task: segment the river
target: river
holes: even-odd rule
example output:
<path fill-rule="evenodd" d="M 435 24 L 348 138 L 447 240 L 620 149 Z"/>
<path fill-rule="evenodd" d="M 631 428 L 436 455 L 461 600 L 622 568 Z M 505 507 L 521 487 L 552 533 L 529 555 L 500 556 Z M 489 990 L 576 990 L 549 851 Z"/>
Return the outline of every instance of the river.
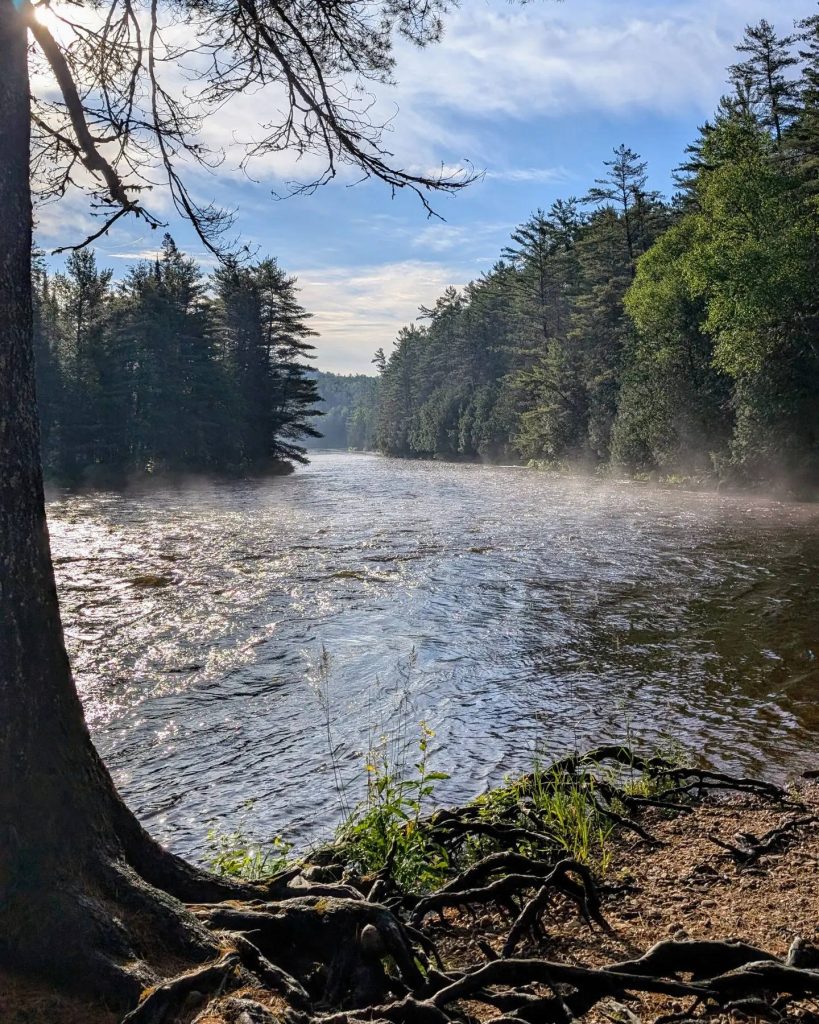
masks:
<path fill-rule="evenodd" d="M 372 455 L 324 452 L 290 477 L 115 493 L 57 494 L 49 500 L 50 526 L 68 644 L 93 737 L 124 795 L 154 835 L 185 856 L 202 857 L 209 828 L 242 828 L 259 840 L 281 834 L 301 845 L 329 834 L 340 813 L 339 781 L 351 802 L 360 794 L 368 745 L 388 733 L 410 743 L 423 719 L 434 729 L 432 764 L 452 777 L 439 788 L 441 801 L 466 799 L 533 761 L 606 737 L 682 743 L 709 763 L 780 778 L 805 767 L 819 767 L 819 509 L 815 506 L 549 476 L 521 469 L 388 460 Z"/>

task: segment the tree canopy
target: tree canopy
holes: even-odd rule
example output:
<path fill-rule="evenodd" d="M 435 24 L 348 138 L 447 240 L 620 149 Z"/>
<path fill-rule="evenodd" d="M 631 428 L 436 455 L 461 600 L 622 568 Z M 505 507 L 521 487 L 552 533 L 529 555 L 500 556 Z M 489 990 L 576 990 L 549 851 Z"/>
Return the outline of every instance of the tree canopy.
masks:
<path fill-rule="evenodd" d="M 51 275 L 38 260 L 35 277 L 35 341 L 44 469 L 51 478 L 70 483 L 114 484 L 135 475 L 285 470 L 306 458 L 300 438 L 316 436 L 319 396 L 307 362 L 314 355 L 309 316 L 298 302 L 295 282 L 271 259 L 248 265 L 227 264 L 206 280 L 194 261 L 179 251 L 167 233 L 157 259 L 137 263 L 115 287 L 111 271 L 98 269 L 93 250 L 72 252 L 62 273 Z"/>
<path fill-rule="evenodd" d="M 819 15 L 802 20 L 795 33 L 781 37 L 767 20 L 748 27 L 728 74 L 731 89 L 688 150 L 678 173 L 679 192 L 669 201 L 649 188 L 647 164 L 627 145 L 618 146 L 585 197 L 563 199 L 518 227 L 494 268 L 461 292 L 449 290 L 417 324 L 403 330 L 380 373 L 379 446 L 393 455 L 520 459 L 590 468 L 619 467 L 634 473 L 682 474 L 757 483 L 786 482 L 808 492 L 819 485 L 819 92 Z"/>

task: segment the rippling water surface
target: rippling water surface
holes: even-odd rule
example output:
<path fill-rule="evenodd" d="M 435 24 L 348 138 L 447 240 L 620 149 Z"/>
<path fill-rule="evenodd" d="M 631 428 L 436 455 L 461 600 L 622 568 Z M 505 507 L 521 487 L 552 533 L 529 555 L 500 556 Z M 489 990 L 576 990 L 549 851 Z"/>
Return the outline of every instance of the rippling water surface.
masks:
<path fill-rule="evenodd" d="M 778 776 L 816 762 L 819 716 L 819 515 L 815 506 L 560 479 L 518 469 L 391 461 L 368 455 L 318 453 L 310 466 L 287 478 L 138 492 L 56 496 L 48 508 L 67 638 L 93 736 L 126 797 L 152 831 L 179 852 L 200 857 L 210 825 L 230 830 L 241 822 L 259 839 L 281 833 L 301 843 L 328 833 L 339 813 L 316 665 L 323 645 L 329 655 L 330 740 L 339 770 L 355 795 L 369 738 L 400 724 L 411 733 L 423 718 L 435 728 L 435 767 L 452 773 L 441 798 L 464 799 L 529 763 L 536 747 L 554 753 L 606 736 L 672 737 L 696 749 L 710 762 Z"/>

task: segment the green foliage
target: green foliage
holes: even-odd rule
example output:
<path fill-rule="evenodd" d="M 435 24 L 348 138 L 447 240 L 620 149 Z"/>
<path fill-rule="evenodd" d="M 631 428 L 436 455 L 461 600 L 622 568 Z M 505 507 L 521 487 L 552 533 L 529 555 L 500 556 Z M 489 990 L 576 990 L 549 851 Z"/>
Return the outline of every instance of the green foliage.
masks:
<path fill-rule="evenodd" d="M 576 198 L 558 201 L 547 211 L 539 210 L 515 231 L 495 268 L 459 293 L 450 288 L 431 310 L 422 310 L 425 326 L 404 329 L 380 375 L 378 447 L 392 455 L 479 459 L 522 458 L 554 463 L 604 461 L 609 458 L 610 437 L 616 410 L 622 358 L 631 333 L 622 299 L 632 279 L 635 260 L 669 218 L 667 208 L 646 187 L 645 165 L 627 147 L 620 147 L 608 165 L 610 171 L 591 191 L 585 202 L 596 209 L 585 217 Z"/>
<path fill-rule="evenodd" d="M 476 799 L 482 818 L 489 821 L 501 816 L 508 822 L 510 811 L 518 813 L 518 825 L 523 828 L 531 828 L 534 820 L 537 824 L 537 831 L 547 836 L 553 849 L 561 856 L 567 856 L 605 873 L 611 858 L 610 840 L 614 829 L 613 822 L 601 813 L 594 797 L 594 785 L 579 781 L 572 775 L 554 768 L 543 768 L 536 763 L 531 774 L 522 781 L 515 780 Z M 537 856 L 539 851 L 524 845 L 523 852 Z"/>
<path fill-rule="evenodd" d="M 334 857 L 358 872 L 385 871 L 403 891 L 424 892 L 444 884 L 451 876 L 491 853 L 510 848 L 510 840 L 472 834 L 448 853 L 435 839 L 434 820 L 427 815 L 435 782 L 447 776 L 428 770 L 427 743 L 432 734 L 423 724 L 418 759 L 412 774 L 398 768 L 385 757 L 383 748 L 368 762 L 368 796 L 338 830 Z M 645 798 L 658 798 L 672 786 L 660 773 L 636 772 L 622 767 L 592 774 L 575 775 L 557 767 L 535 764 L 530 774 L 510 780 L 475 799 L 469 806 L 483 825 L 501 824 L 505 833 L 512 826 L 533 837 L 516 841 L 512 848 L 535 859 L 568 857 L 583 863 L 602 876 L 609 872 L 613 851 L 614 819 L 603 810 L 606 801 L 598 797 L 599 788 Z M 682 764 L 680 748 L 666 748 L 660 753 L 669 764 Z M 628 815 L 630 810 L 622 806 L 621 813 Z"/>
<path fill-rule="evenodd" d="M 702 328 L 706 312 L 704 300 L 694 291 L 683 267 L 696 237 L 694 219 L 688 216 L 666 232 L 638 262 L 635 280 L 625 298 L 625 306 L 637 331 L 628 351 L 612 441 L 612 461 L 633 471 L 701 473 L 713 470 L 712 453 L 725 448 L 731 429 L 729 378 L 714 365 L 714 343 Z"/>
<path fill-rule="evenodd" d="M 767 480 L 787 479 L 798 486 L 815 487 L 819 470 L 819 351 L 816 340 L 819 323 L 819 223 L 796 163 L 782 159 L 775 136 L 748 113 L 731 110 L 709 129 L 699 150 L 705 163 L 690 186 L 695 205 L 643 258 L 625 304 L 639 332 L 633 379 L 653 387 L 647 399 L 656 406 L 644 422 L 634 422 L 634 406 L 649 409 L 648 402 L 635 402 L 633 393 L 623 392 L 615 450 L 627 463 L 638 464 L 633 447 L 641 441 L 652 466 L 693 468 L 678 452 L 708 450 L 712 462 L 725 475 Z M 653 443 L 651 434 L 662 422 L 671 438 L 671 458 Z"/>
<path fill-rule="evenodd" d="M 681 191 L 670 204 L 649 189 L 646 164 L 626 145 L 619 146 L 581 203 L 592 211 L 584 215 L 576 198 L 559 201 L 517 227 L 494 269 L 459 293 L 452 288 L 423 316 L 428 323 L 403 330 L 389 359 L 380 358 L 378 445 L 388 455 L 458 458 L 515 458 L 553 468 L 615 466 L 642 477 L 782 483 L 810 494 L 819 486 L 819 20 L 817 14 L 798 23 L 798 35 L 781 37 L 767 20 L 747 28 L 729 73 L 732 90 L 686 152 L 677 180 Z"/>
<path fill-rule="evenodd" d="M 423 812 L 430 809 L 436 783 L 448 778 L 447 774 L 430 770 L 429 764 L 429 742 L 435 733 L 422 721 L 417 747 L 418 757 L 410 771 L 401 761 L 391 759 L 386 741 L 370 752 L 367 766 L 367 796 L 349 815 L 339 828 L 336 839 L 350 865 L 360 872 L 373 872 L 389 866 L 390 875 L 397 885 L 406 891 L 420 892 L 435 888 L 444 878 L 449 861 L 443 848 L 432 840 L 422 820 Z"/>
<path fill-rule="evenodd" d="M 78 252 L 69 257 L 64 273 L 50 277 L 38 261 L 35 273 L 35 337 L 44 464 L 48 475 L 71 482 L 116 482 L 133 474 L 243 471 L 274 468 L 305 459 L 297 439 L 317 433 L 311 422 L 318 396 L 304 359 L 311 356 L 309 317 L 296 301 L 295 283 L 269 258 L 253 266 L 220 268 L 209 282 L 204 281 L 198 267 L 166 236 L 157 260 L 139 262 L 115 288 L 110 271 L 98 269 L 93 251 Z"/>
<path fill-rule="evenodd" d="M 787 72 L 799 62 L 792 50 L 795 36 L 778 37 L 773 26 L 763 18 L 757 25 L 746 27 L 743 39 L 736 47 L 737 52 L 745 58 L 730 67 L 729 72 L 738 96 L 742 99 L 744 112 L 753 114 L 760 125 L 770 133 L 777 146 L 781 144 L 783 132 L 786 128 L 797 92 L 797 84 Z"/>
<path fill-rule="evenodd" d="M 262 882 L 274 876 L 291 865 L 290 853 L 294 846 L 278 836 L 265 845 L 250 840 L 246 833 L 243 821 L 234 832 L 224 833 L 213 827 L 208 831 L 206 864 L 208 868 L 218 875 L 236 878 L 251 882 Z M 248 810 L 253 804 L 252 799 L 245 804 Z"/>
<path fill-rule="evenodd" d="M 402 746 L 403 724 L 389 742 L 385 737 L 368 755 L 366 797 L 351 811 L 340 792 L 343 818 L 331 846 L 323 850 L 325 859 L 358 875 L 382 874 L 404 892 L 421 894 L 434 890 L 487 854 L 513 849 L 535 859 L 573 858 L 603 876 L 610 871 L 616 822 L 605 809 L 607 803 L 629 817 L 628 797 L 660 798 L 677 784 L 662 772 L 632 769 L 626 765 L 575 774 L 556 765 L 542 766 L 537 760 L 529 774 L 510 780 L 474 799 L 465 810 L 482 825 L 501 825 L 499 837 L 473 833 L 447 849 L 439 842 L 433 811 L 436 784 L 449 776 L 431 769 L 429 744 L 435 733 L 422 721 L 413 765 L 407 765 Z M 260 882 L 293 865 L 292 846 L 277 837 L 267 846 L 249 841 L 243 823 L 229 835 L 213 829 L 208 834 L 208 866 L 219 874 Z M 689 761 L 681 745 L 667 742 L 654 751 L 667 767 L 681 766 Z M 318 668 L 325 683 L 329 672 L 329 660 L 324 653 Z M 508 837 L 509 827 L 519 829 L 523 838 L 511 842 Z"/>

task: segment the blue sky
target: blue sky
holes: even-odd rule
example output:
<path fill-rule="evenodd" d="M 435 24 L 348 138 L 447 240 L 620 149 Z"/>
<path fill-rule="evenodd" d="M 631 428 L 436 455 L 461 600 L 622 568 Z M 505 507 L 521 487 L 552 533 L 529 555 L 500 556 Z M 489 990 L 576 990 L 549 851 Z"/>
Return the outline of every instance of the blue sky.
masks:
<path fill-rule="evenodd" d="M 538 206 L 548 207 L 557 196 L 582 195 L 618 143 L 625 142 L 648 160 L 652 187 L 669 192 L 673 168 L 724 90 L 725 70 L 745 24 L 767 17 L 785 34 L 796 19 L 817 11 L 814 0 L 536 0 L 521 7 L 502 0 L 465 0 L 449 19 L 443 43 L 424 51 L 398 46 L 397 85 L 378 94 L 379 110 L 397 113 L 387 143 L 401 165 L 424 169 L 470 161 L 487 175 L 453 198 L 441 196 L 434 205 L 446 221 L 428 220 L 419 202 L 372 182 L 353 186 L 353 170 L 312 196 L 276 201 L 269 194 L 305 170 L 287 156 L 253 168 L 254 182 L 227 160 L 217 174 L 199 174 L 190 182 L 196 195 L 238 209 L 237 229 L 252 248 L 277 256 L 284 267 L 299 277 L 302 301 L 313 314 L 319 367 L 344 372 L 371 371 L 372 354 L 379 345 L 389 350 L 399 327 L 414 318 L 418 305 L 431 303 L 447 284 L 462 285 L 492 265 L 514 226 Z M 160 239 L 131 225 L 119 226 L 98 246 L 99 260 L 120 275 L 131 259 L 153 253 Z M 223 145 L 264 118 L 266 99 L 256 94 L 210 118 L 204 132 L 210 142 Z M 86 214 L 82 202 L 76 198 L 40 211 L 40 245 L 70 242 L 82 229 Z M 169 228 L 181 247 L 208 263 L 188 224 L 170 218 Z"/>

